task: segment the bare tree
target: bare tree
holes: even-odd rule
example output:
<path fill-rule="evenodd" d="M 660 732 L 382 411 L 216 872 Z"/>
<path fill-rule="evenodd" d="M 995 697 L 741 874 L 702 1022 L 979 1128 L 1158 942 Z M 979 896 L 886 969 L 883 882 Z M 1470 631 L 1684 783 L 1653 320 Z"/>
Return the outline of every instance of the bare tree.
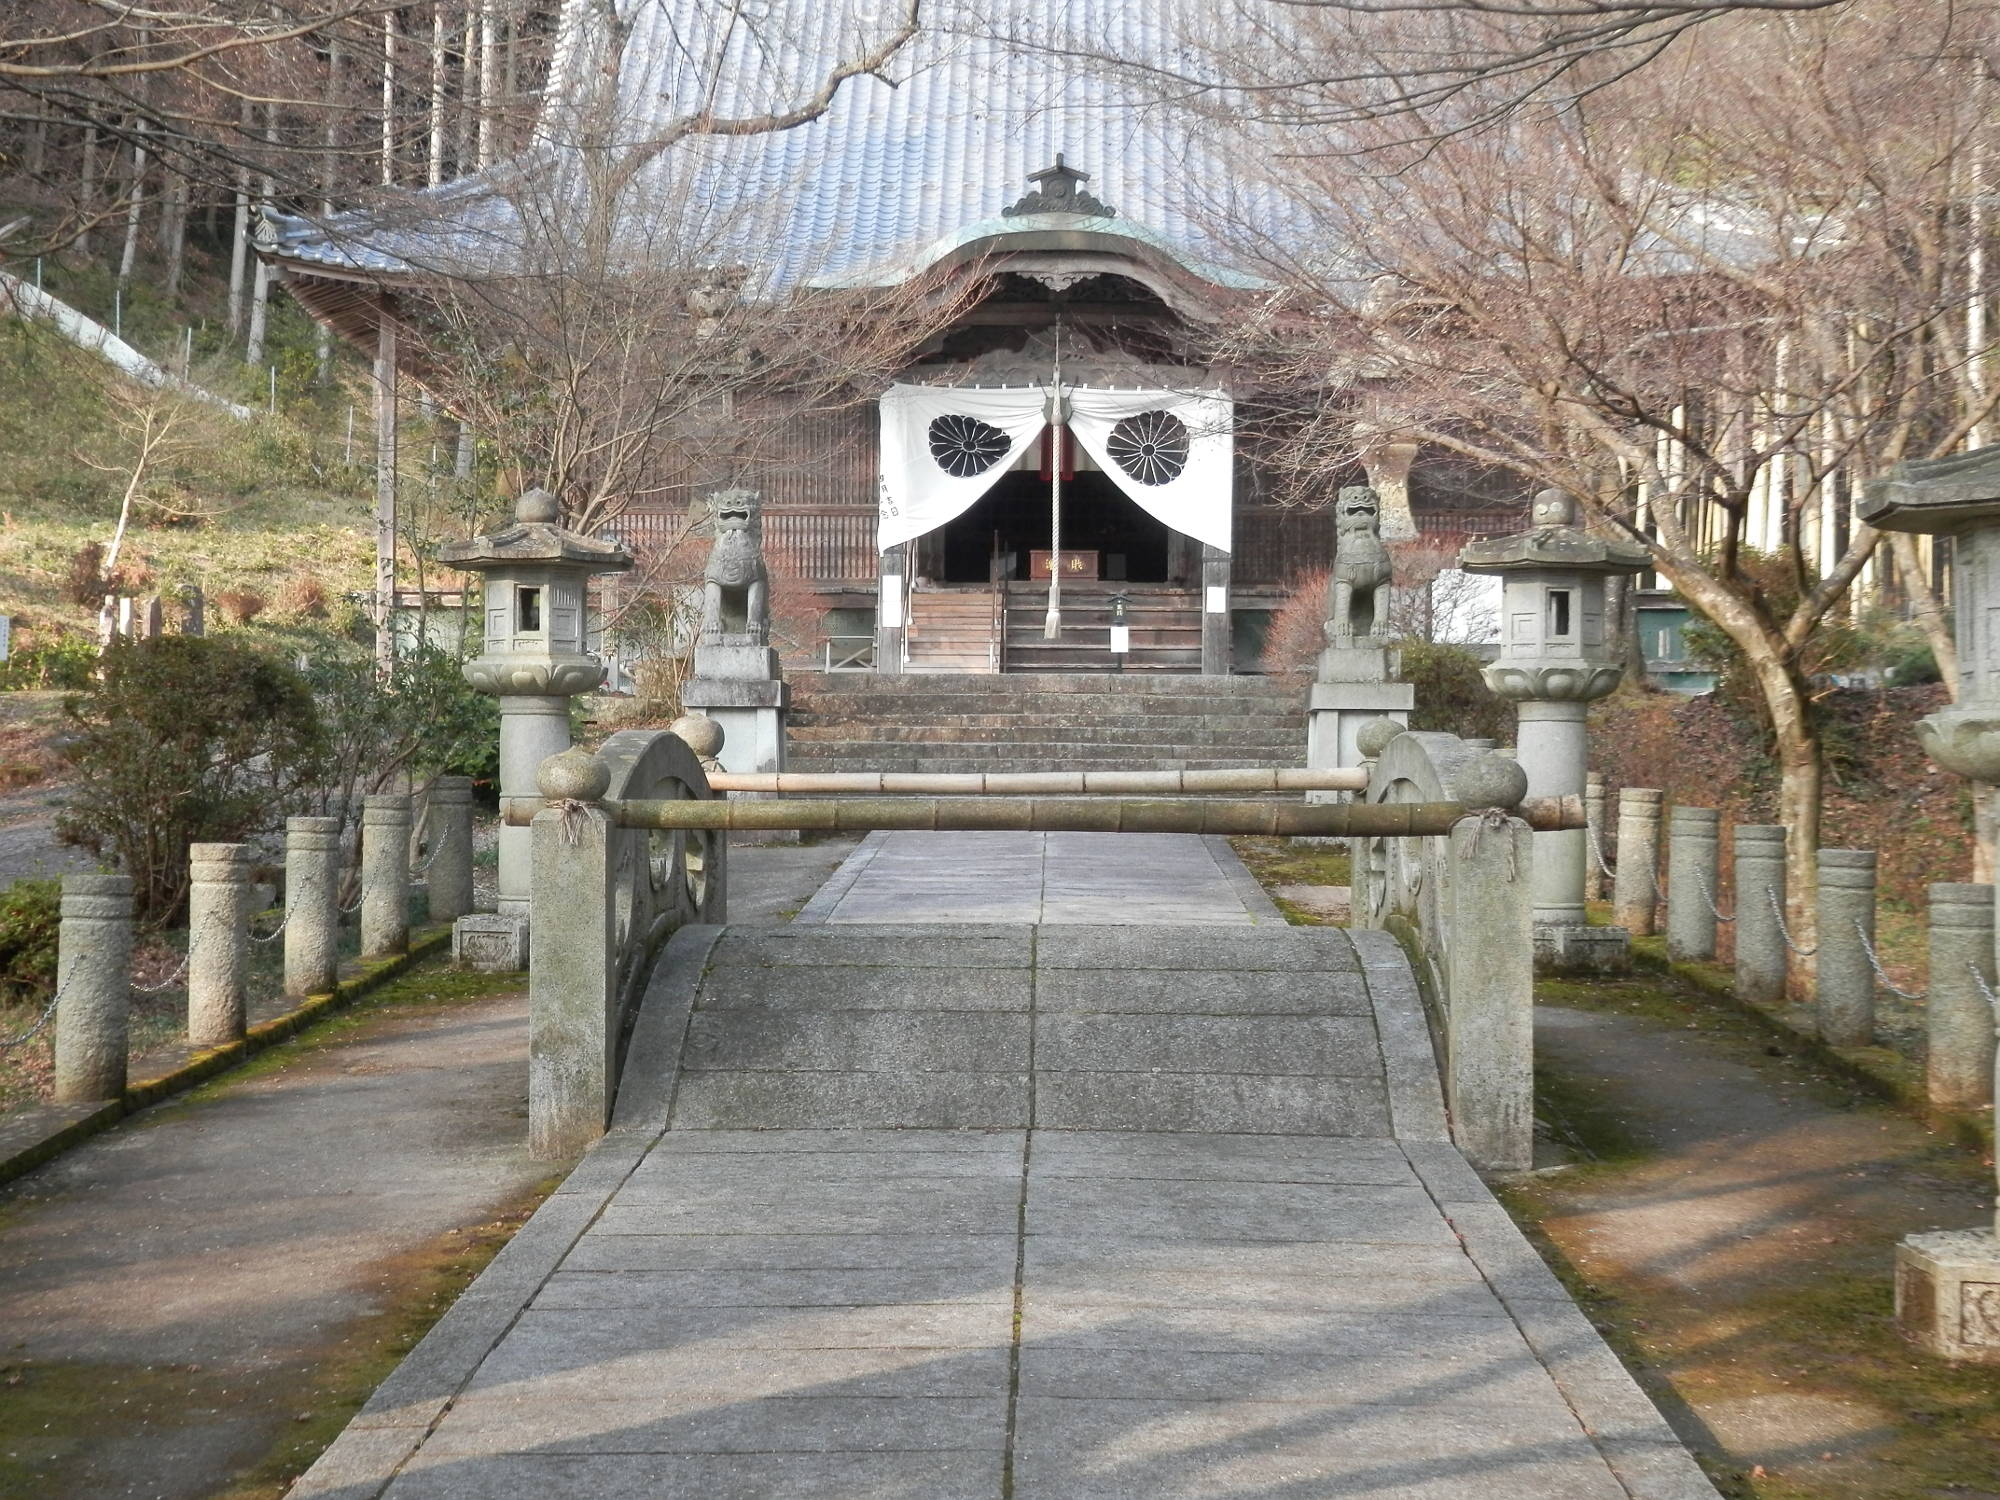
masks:
<path fill-rule="evenodd" d="M 1955 451 L 1992 411 L 1987 345 L 1968 342 L 1964 160 L 1985 124 L 1968 92 L 1935 87 L 1937 59 L 1987 43 L 1991 16 L 1906 16 L 1858 1 L 1836 12 L 1773 26 L 1722 25 L 1687 39 L 1674 64 L 1639 73 L 1565 108 L 1517 112 L 1481 131 L 1401 144 L 1395 123 L 1350 132 L 1379 153 L 1368 166 L 1312 149 L 1322 130 L 1308 119 L 1271 130 L 1272 172 L 1216 205 L 1219 221 L 1285 287 L 1241 333 L 1242 357 L 1260 354 L 1318 409 L 1291 458 L 1302 473 L 1348 462 L 1387 435 L 1417 441 L 1575 493 L 1598 523 L 1646 543 L 1658 571 L 1740 649 L 1762 702 L 1781 776 L 1779 817 L 1790 827 L 1795 931 L 1811 932 L 1822 764 L 1810 669 L 1815 637 L 1876 553 L 1877 534 L 1853 520 L 1848 500 L 1856 481 L 1900 459 Z M 1778 587 L 1758 548 L 1779 559 Z"/>

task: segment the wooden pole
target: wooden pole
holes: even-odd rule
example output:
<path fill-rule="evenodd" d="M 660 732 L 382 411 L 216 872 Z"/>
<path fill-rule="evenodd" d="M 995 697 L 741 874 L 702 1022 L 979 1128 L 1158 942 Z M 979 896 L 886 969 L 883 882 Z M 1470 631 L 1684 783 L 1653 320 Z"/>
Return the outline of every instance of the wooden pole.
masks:
<path fill-rule="evenodd" d="M 1160 833 L 1332 837 L 1443 836 L 1476 811 L 1461 803 L 1315 804 L 1289 801 L 1081 798 L 918 798 L 828 800 L 636 800 L 590 804 L 611 813 L 619 827 L 667 830 L 804 830 L 830 832 L 1011 830 L 1049 832 Z M 1510 812 L 1536 830 L 1584 827 L 1582 798 L 1531 799 Z M 512 827 L 526 826 L 552 805 L 540 798 L 511 798 L 505 805 L 505 823 Z"/>

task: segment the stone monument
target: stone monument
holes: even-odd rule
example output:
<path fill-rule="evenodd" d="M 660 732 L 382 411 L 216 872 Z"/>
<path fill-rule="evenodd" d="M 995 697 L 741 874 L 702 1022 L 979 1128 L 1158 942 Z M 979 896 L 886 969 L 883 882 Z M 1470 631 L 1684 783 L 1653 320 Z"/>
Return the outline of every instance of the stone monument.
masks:
<path fill-rule="evenodd" d="M 1644 546 L 1594 536 L 1578 526 L 1575 501 L 1559 489 L 1535 495 L 1530 531 L 1467 544 L 1459 562 L 1468 573 L 1500 576 L 1503 581 L 1501 654 L 1483 673 L 1490 689 L 1518 705 L 1517 758 L 1528 775 L 1530 797 L 1585 796 L 1587 781 L 1587 705 L 1613 691 L 1623 674 L 1623 654 L 1606 625 L 1605 579 L 1644 571 L 1651 563 Z M 1560 972 L 1613 972 L 1629 962 L 1629 935 L 1624 929 L 1588 926 L 1585 915 L 1585 875 L 1591 857 L 1586 829 L 1539 832 L 1534 835 L 1534 917 L 1538 966 Z"/>
<path fill-rule="evenodd" d="M 546 491 L 532 488 L 519 497 L 514 524 L 485 536 L 439 548 L 442 564 L 483 575 L 483 651 L 462 669 L 471 686 L 498 697 L 500 714 L 500 793 L 503 798 L 536 796 L 536 773 L 543 760 L 570 748 L 569 700 L 601 685 L 605 666 L 585 650 L 588 579 L 593 575 L 628 570 L 634 561 L 619 545 L 563 529 L 557 499 Z M 527 956 L 532 831 L 503 825 L 499 835 L 499 913 L 467 914 L 454 923 L 454 956 L 478 968 L 523 969 Z"/>
<path fill-rule="evenodd" d="M 1957 701 L 1917 722 L 1917 735 L 1927 754 L 1941 767 L 1988 785 L 2000 783 L 2000 641 L 1989 623 L 2000 606 L 2000 444 L 1949 458 L 1903 464 L 1865 487 L 1859 517 L 1881 529 L 1952 537 L 1953 599 L 1958 660 Z M 2000 1365 L 2000 1212 L 1992 1226 L 1909 1235 L 1896 1249 L 1896 1317 L 1905 1334 L 1928 1351 L 1957 1361 Z"/>
<path fill-rule="evenodd" d="M 1362 725 L 1382 717 L 1405 727 L 1414 701 L 1414 686 L 1398 680 L 1400 657 L 1383 636 L 1392 563 L 1381 536 L 1379 496 L 1368 486 L 1347 486 L 1340 491 L 1336 506 L 1336 556 L 1328 587 L 1328 614 L 1324 624 L 1325 648 L 1321 651 L 1309 699 L 1308 768 L 1318 770 L 1359 767 L 1366 758 L 1355 740 Z M 1341 793 L 1308 794 L 1308 800 L 1333 800 Z"/>
<path fill-rule="evenodd" d="M 785 718 L 787 697 L 776 651 L 769 644 L 768 570 L 761 550 L 760 497 L 750 490 L 725 490 L 710 499 L 715 539 L 703 574 L 703 605 L 700 632 L 695 645 L 693 675 L 681 690 L 682 707 L 713 719 L 722 730 L 721 768 L 738 773 L 778 772 L 785 768 Z"/>

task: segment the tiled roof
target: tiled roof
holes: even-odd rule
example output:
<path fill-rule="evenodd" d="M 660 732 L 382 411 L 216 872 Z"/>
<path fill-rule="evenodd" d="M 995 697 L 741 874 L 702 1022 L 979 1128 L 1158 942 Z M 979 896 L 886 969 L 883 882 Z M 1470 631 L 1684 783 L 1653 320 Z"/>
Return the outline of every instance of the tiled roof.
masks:
<path fill-rule="evenodd" d="M 1173 10 L 1193 0 L 985 0 L 973 20 L 928 31 L 896 57 L 885 78 L 856 77 L 818 121 L 782 133 L 689 142 L 663 155 L 642 179 L 647 212 L 626 228 L 635 245 L 654 232 L 702 242 L 706 258 L 747 263 L 763 288 L 892 281 L 955 245 L 993 231 L 1034 229 L 1036 219 L 998 217 L 1058 155 L 1091 176 L 1086 189 L 1116 211 L 1086 227 L 1132 236 L 1169 253 L 1212 282 L 1252 282 L 1201 226 L 1199 202 L 1228 169 L 1189 115 L 1149 105 L 1102 67 L 1000 42 L 1000 35 L 1062 36 L 1113 56 L 1171 60 Z M 683 112 L 691 90 L 712 77 L 723 81 L 716 114 L 750 114 L 809 96 L 833 59 L 854 58 L 896 18 L 896 0 L 762 0 L 756 32 L 719 37 L 715 19 L 733 9 L 706 0 L 618 0 L 633 29 L 621 82 L 623 131 L 633 141 Z M 276 249 L 289 261 L 362 271 L 470 269 L 504 259 L 519 233 L 516 209 L 475 179 L 412 195 L 388 212 L 343 214 L 323 227 L 283 218 L 273 224 Z M 571 26 L 558 49 L 549 94 L 560 97 L 566 79 L 589 79 L 598 63 L 585 36 Z M 537 159 L 545 173 L 570 160 L 560 106 L 545 115 Z M 584 12 L 583 0 L 569 0 L 570 19 Z"/>

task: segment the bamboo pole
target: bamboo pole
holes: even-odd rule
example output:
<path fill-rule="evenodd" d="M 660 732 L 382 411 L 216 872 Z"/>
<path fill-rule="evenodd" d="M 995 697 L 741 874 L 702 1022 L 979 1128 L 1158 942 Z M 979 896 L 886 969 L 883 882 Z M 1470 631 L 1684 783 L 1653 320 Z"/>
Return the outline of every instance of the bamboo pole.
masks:
<path fill-rule="evenodd" d="M 594 803 L 613 815 L 619 827 L 667 830 L 797 830 L 829 832 L 1010 830 L 1048 832 L 1165 833 L 1337 837 L 1442 836 L 1477 810 L 1460 803 L 1315 804 L 1287 801 L 1223 800 L 1132 800 L 1109 798 L 911 798 L 826 801 L 632 800 Z M 1585 813 L 1580 796 L 1528 800 L 1512 812 L 1537 831 L 1584 827 Z M 505 805 L 506 825 L 524 827 L 551 805 L 540 798 L 512 798 Z"/>
<path fill-rule="evenodd" d="M 1240 794 L 1299 791 L 1365 791 L 1368 773 L 1360 768 L 1324 770 L 1248 768 L 1151 772 L 911 773 L 855 772 L 710 773 L 707 779 L 711 791 L 777 794 L 1028 795 L 1086 794 L 1140 796 L 1231 793 Z"/>

